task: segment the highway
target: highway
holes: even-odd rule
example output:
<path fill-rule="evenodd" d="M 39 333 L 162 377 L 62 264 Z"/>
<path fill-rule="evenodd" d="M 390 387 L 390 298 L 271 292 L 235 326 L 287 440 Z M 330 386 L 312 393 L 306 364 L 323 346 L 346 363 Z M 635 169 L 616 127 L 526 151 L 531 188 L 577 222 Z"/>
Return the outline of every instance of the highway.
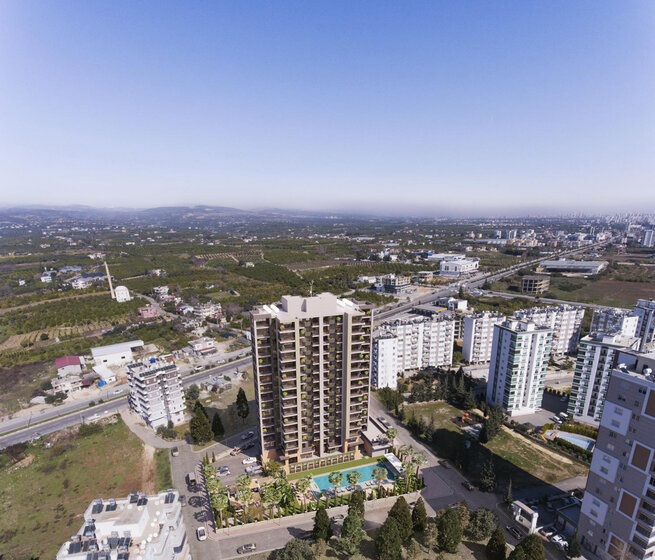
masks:
<path fill-rule="evenodd" d="M 7 434 L 8 431 L 16 430 L 17 426 L 6 428 L 2 425 L 3 431 L 6 435 L 0 437 L 0 449 L 18 443 L 30 440 L 39 435 L 44 435 L 90 420 L 96 415 L 94 419 L 117 411 L 121 408 L 127 406 L 127 396 L 121 396 L 112 400 L 91 407 L 84 401 L 72 403 L 65 410 L 61 407 L 56 407 L 49 411 L 49 416 L 57 416 L 44 422 L 39 417 L 39 423 L 28 425 L 28 418 L 21 419 L 25 427 Z M 194 373 L 182 378 L 182 383 L 185 387 L 198 382 L 213 374 L 223 375 L 234 372 L 236 368 L 250 364 L 252 358 L 249 356 L 209 369 Z"/>

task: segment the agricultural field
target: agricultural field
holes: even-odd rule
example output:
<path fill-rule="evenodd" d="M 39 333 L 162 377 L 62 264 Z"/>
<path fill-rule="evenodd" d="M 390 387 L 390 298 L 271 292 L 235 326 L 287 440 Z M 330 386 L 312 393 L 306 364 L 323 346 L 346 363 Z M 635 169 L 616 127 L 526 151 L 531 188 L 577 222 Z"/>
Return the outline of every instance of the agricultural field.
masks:
<path fill-rule="evenodd" d="M 551 285 L 549 291 L 541 296 L 549 298 L 627 308 L 633 307 L 637 299 L 655 297 L 655 262 L 644 262 L 644 259 L 635 259 L 620 254 L 612 257 L 608 257 L 611 264 L 606 271 L 595 277 L 567 277 L 559 275 L 551 275 Z M 493 284 L 491 290 L 498 291 L 520 293 L 521 275 L 514 275 Z"/>
<path fill-rule="evenodd" d="M 45 439 L 53 445 L 46 449 L 43 441 L 36 444 L 11 448 L 0 454 L 0 557 L 9 560 L 21 560 L 25 558 L 54 558 L 58 549 L 83 524 L 83 512 L 94 498 L 124 497 L 131 491 L 154 492 L 157 488 L 157 469 L 152 448 L 146 448 L 118 417 L 113 417 L 111 423 L 93 428 L 86 424 L 87 435 L 79 435 L 77 428 L 57 432 Z"/>
<path fill-rule="evenodd" d="M 39 391 L 42 384 L 52 379 L 57 374 L 53 362 L 34 362 L 10 367 L 0 367 L 0 417 L 16 412 L 23 406 L 27 406 L 31 398 Z"/>

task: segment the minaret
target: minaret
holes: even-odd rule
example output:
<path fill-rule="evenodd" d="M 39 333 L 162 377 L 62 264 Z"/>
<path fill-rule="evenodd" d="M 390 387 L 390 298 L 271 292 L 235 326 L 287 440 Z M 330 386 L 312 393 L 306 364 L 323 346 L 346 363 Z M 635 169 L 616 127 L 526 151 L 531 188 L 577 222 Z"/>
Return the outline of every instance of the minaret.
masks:
<path fill-rule="evenodd" d="M 107 264 L 105 260 L 104 262 L 105 268 L 111 295 L 112 299 L 115 299 L 115 296 L 112 283 L 111 275 Z"/>

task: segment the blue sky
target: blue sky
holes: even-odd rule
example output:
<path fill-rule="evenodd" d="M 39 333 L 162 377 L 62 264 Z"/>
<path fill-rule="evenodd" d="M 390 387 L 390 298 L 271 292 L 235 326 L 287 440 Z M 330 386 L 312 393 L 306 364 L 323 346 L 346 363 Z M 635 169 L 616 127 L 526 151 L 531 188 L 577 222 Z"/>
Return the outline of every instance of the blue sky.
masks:
<path fill-rule="evenodd" d="M 6 0 L 0 9 L 0 204 L 81 204 L 140 207 L 191 204 L 319 209 L 350 209 L 406 213 L 507 213 L 543 211 L 655 209 L 655 3 L 649 1 L 467 1 L 191 2 Z"/>

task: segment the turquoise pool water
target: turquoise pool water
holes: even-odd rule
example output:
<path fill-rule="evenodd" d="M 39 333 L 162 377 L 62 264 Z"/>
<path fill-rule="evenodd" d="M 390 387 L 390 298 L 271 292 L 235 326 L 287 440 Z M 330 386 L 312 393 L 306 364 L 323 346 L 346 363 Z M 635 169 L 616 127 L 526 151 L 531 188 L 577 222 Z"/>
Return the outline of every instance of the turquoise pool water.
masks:
<path fill-rule="evenodd" d="M 595 445 L 595 440 L 576 434 L 564 432 L 559 432 L 556 438 L 562 439 L 570 443 L 588 451 L 592 451 Z"/>
<path fill-rule="evenodd" d="M 347 481 L 347 473 L 354 471 L 359 471 L 362 475 L 359 483 L 374 480 L 373 473 L 373 469 L 379 466 L 387 470 L 387 480 L 394 480 L 394 475 L 386 464 L 381 465 L 377 463 L 373 463 L 371 464 L 356 468 L 343 471 L 344 475 L 344 481 L 339 487 L 345 487 L 349 485 Z M 329 474 L 318 476 L 313 479 L 321 491 L 334 488 L 334 487 L 329 481 Z"/>

